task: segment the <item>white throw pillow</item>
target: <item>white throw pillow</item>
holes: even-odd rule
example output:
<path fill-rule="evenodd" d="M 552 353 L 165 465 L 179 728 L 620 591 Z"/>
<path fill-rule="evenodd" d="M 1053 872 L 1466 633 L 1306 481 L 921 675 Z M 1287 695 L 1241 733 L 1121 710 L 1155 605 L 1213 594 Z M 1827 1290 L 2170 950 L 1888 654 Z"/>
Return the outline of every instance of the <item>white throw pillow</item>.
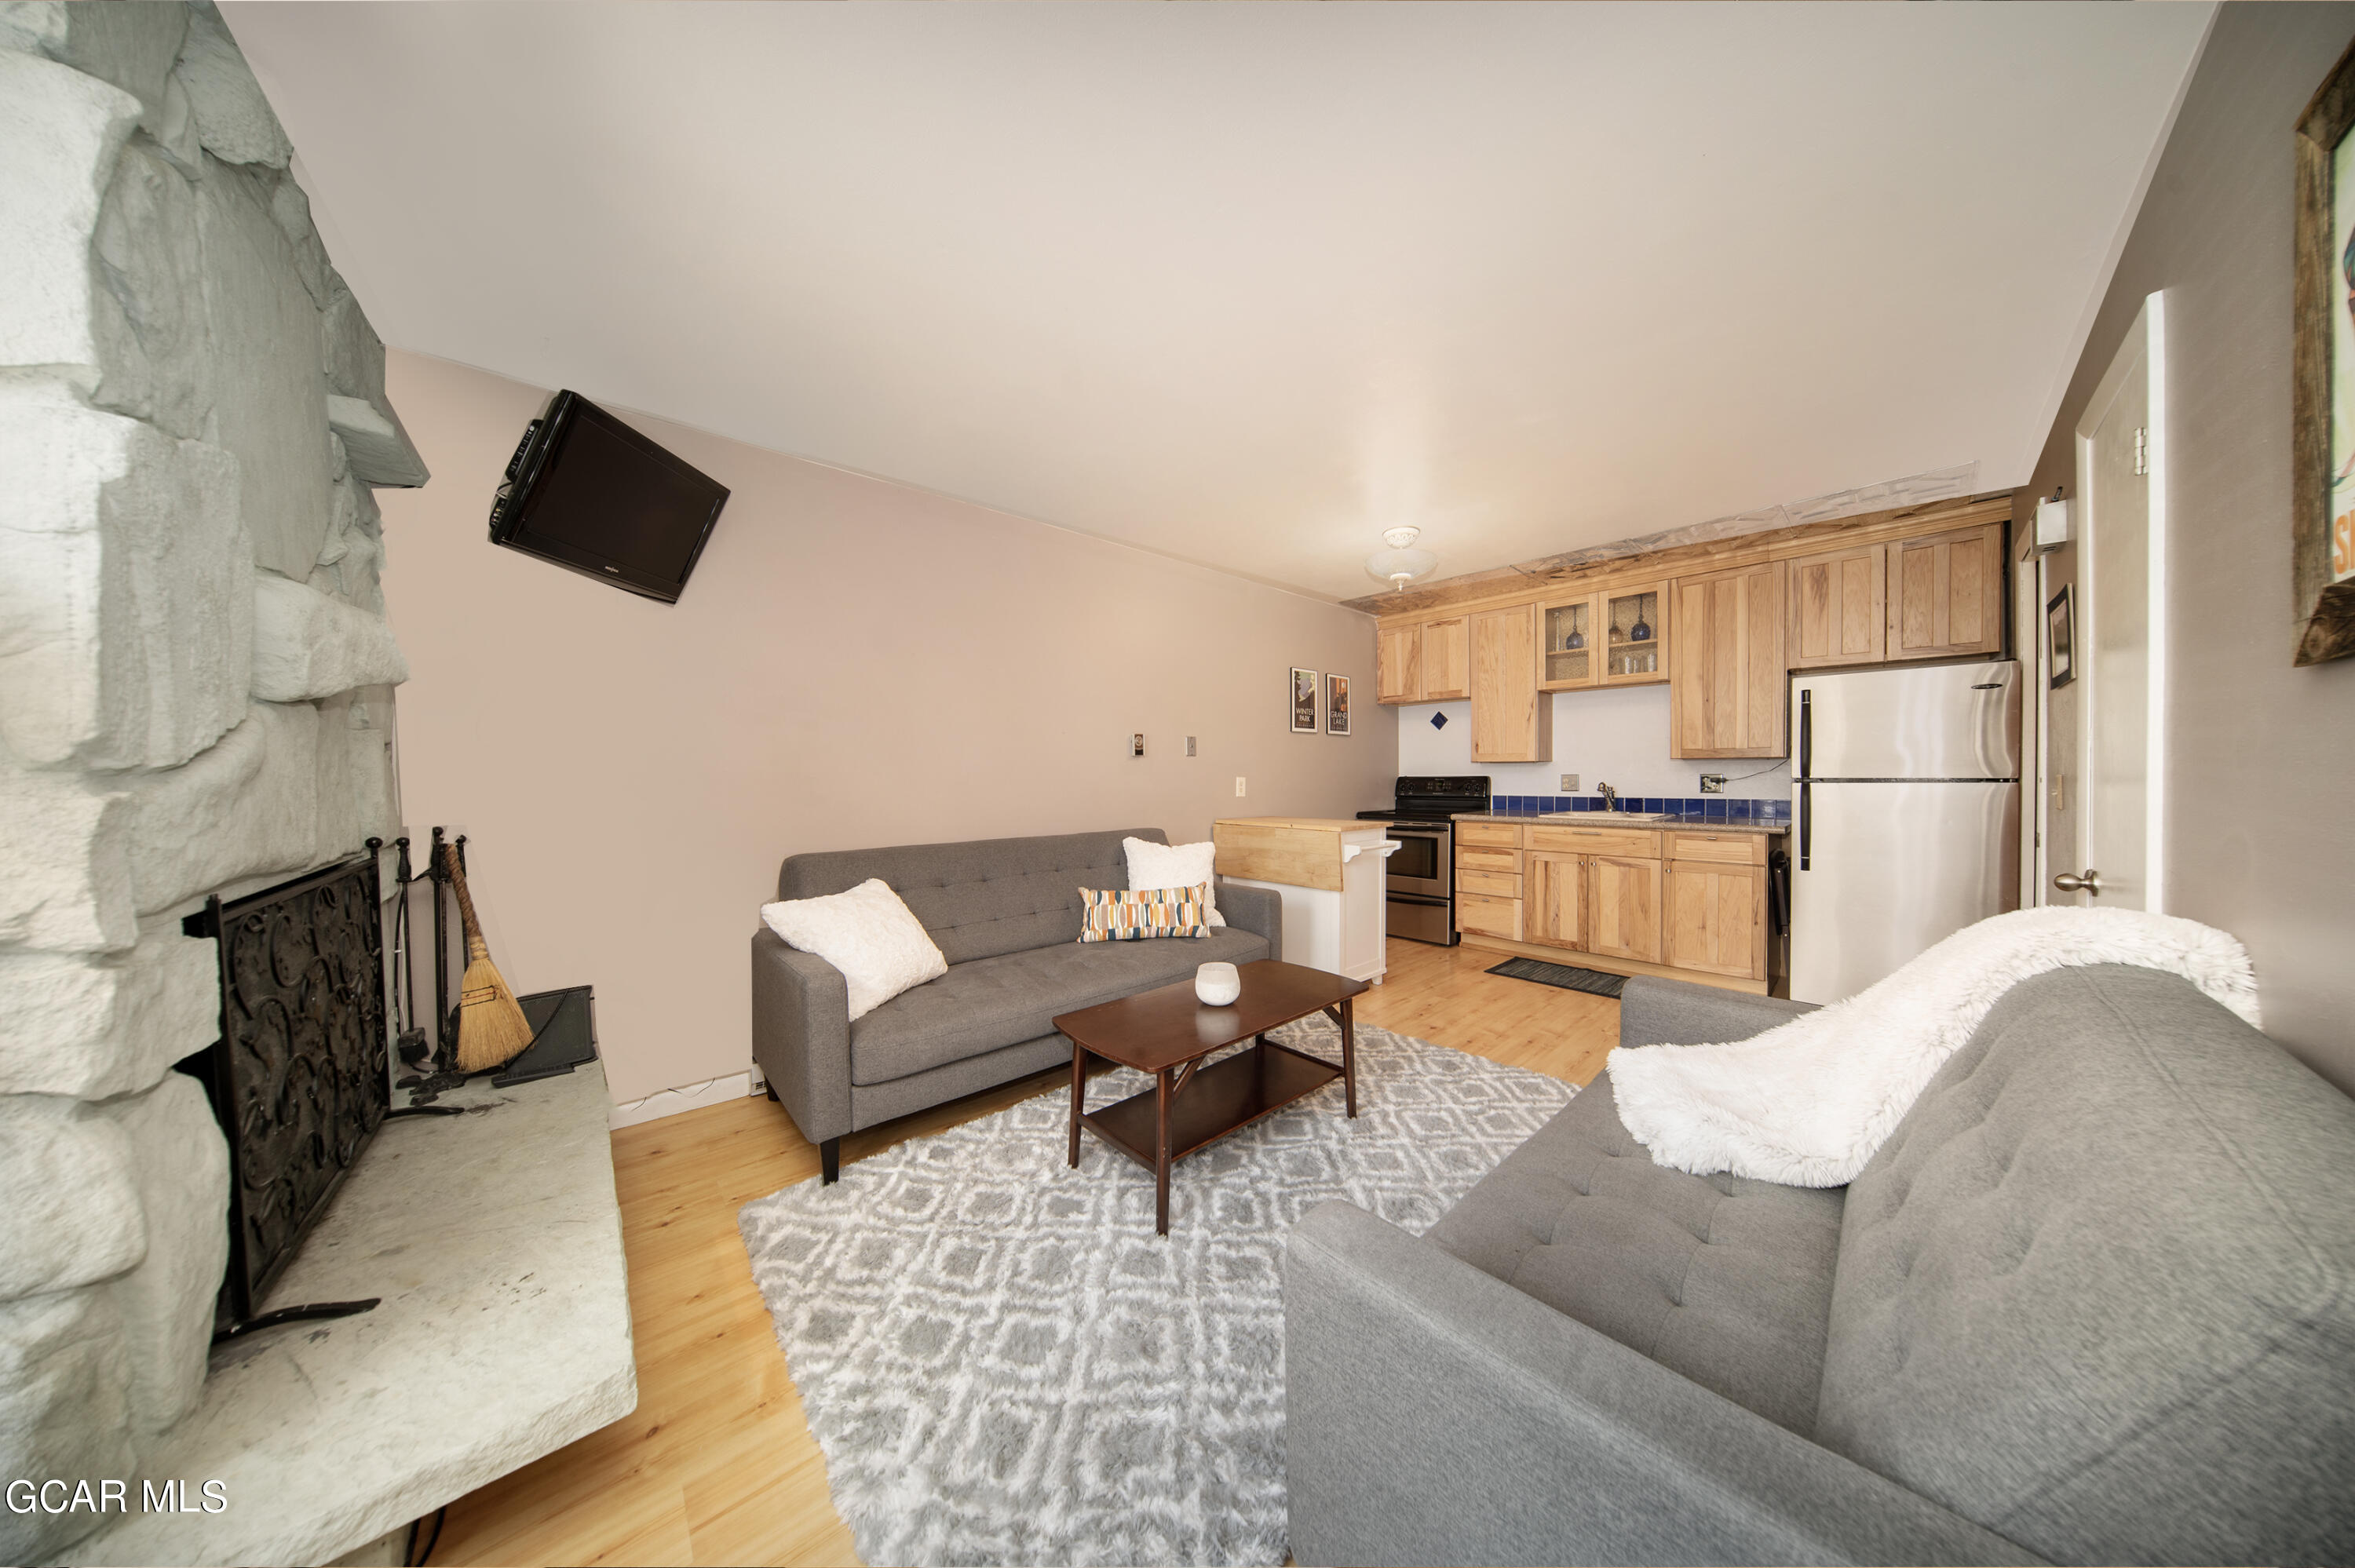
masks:
<path fill-rule="evenodd" d="M 1124 837 L 1131 892 L 1203 885 L 1206 889 L 1206 919 L 1210 927 L 1225 927 L 1227 922 L 1216 907 L 1214 874 L 1215 844 L 1212 840 L 1175 846 L 1159 844 L 1134 837 Z"/>
<path fill-rule="evenodd" d="M 871 879 L 838 895 L 767 904 L 760 910 L 764 922 L 792 947 L 824 959 L 843 973 L 847 986 L 849 1019 L 855 1021 L 898 994 L 946 973 L 948 966 L 941 951 L 896 893 L 882 879 Z"/>

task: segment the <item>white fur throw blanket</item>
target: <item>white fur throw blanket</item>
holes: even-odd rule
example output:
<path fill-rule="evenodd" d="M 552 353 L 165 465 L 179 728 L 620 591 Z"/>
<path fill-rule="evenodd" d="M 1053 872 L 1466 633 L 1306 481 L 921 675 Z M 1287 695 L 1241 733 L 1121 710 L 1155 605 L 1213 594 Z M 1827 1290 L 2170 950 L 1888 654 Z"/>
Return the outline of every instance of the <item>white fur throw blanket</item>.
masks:
<path fill-rule="evenodd" d="M 1726 1172 L 1808 1188 L 1844 1185 L 1859 1172 L 1946 1059 L 1971 1037 L 1992 1005 L 2020 980 L 2059 968 L 2111 963 L 2153 968 L 2180 976 L 2254 1027 L 2260 1022 L 2254 976 L 2245 950 L 2233 937 L 2188 919 L 2134 911 L 2047 907 L 2000 915 L 1965 927 L 1864 991 L 1742 1042 L 1693 1046 L 1662 1045 L 1614 1049 L 1606 1065 L 1621 1120 L 1657 1164 L 1698 1174 Z"/>

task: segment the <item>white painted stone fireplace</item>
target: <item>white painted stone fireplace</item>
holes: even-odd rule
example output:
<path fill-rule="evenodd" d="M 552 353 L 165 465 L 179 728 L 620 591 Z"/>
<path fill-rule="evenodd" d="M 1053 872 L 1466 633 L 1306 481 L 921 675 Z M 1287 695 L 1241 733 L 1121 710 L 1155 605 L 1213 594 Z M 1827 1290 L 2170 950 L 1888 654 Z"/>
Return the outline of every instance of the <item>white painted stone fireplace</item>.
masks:
<path fill-rule="evenodd" d="M 199 1400 L 226 1248 L 227 1153 L 202 1089 L 172 1065 L 216 1039 L 218 996 L 213 943 L 182 937 L 179 920 L 215 891 L 235 897 L 395 833 L 392 689 L 408 673 L 384 619 L 376 486 L 422 484 L 426 471 L 383 396 L 383 348 L 325 257 L 276 118 L 209 3 L 0 5 L 0 1480 L 136 1477 Z M 101 1521 L 92 1512 L 0 1511 L 0 1562 L 49 1558 Z"/>

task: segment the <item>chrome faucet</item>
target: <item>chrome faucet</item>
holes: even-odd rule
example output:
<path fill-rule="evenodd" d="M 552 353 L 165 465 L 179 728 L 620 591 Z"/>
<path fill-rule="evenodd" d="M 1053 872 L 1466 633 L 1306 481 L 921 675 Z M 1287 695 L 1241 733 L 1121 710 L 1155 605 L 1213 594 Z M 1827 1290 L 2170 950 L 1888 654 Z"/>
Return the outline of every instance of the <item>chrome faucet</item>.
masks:
<path fill-rule="evenodd" d="M 1617 791 L 1607 783 L 1602 783 L 1598 786 L 1604 803 L 1604 810 L 1608 812 L 1616 810 Z"/>

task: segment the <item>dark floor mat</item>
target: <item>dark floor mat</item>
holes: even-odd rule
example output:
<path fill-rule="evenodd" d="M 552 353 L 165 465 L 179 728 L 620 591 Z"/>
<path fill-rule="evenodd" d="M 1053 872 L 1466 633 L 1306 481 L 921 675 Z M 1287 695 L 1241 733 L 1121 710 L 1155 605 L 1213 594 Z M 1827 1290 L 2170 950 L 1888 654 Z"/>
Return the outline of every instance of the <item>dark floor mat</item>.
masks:
<path fill-rule="evenodd" d="M 1626 977 L 1516 956 L 1491 968 L 1485 972 L 1611 998 L 1620 997 Z"/>

